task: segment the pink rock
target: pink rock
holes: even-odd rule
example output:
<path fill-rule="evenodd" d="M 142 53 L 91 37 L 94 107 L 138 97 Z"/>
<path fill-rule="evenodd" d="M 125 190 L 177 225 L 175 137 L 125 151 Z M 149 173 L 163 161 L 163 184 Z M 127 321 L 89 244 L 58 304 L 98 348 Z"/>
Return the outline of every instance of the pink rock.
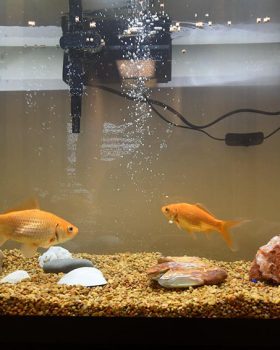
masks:
<path fill-rule="evenodd" d="M 259 249 L 251 266 L 249 274 L 249 278 L 258 280 L 263 281 L 268 281 L 280 284 L 280 235 L 277 235 L 270 240 L 267 244 L 259 248 Z"/>

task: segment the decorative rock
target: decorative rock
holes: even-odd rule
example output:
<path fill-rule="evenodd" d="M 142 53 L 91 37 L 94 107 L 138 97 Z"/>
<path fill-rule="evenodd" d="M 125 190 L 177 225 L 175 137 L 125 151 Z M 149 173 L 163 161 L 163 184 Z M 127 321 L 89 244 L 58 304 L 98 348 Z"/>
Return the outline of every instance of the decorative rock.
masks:
<path fill-rule="evenodd" d="M 4 255 L 2 251 L 0 249 L 0 274 L 2 272 L 3 266 Z"/>
<path fill-rule="evenodd" d="M 22 270 L 18 270 L 9 274 L 0 280 L 0 283 L 10 283 L 14 284 L 23 281 L 21 280 L 29 279 L 30 277 L 28 273 L 26 271 Z"/>
<path fill-rule="evenodd" d="M 159 264 L 152 267 L 147 270 L 148 277 L 157 281 L 162 286 L 166 288 L 184 288 L 192 286 L 199 286 L 207 284 L 208 285 L 218 284 L 222 282 L 226 279 L 227 275 L 226 271 L 217 267 L 212 267 L 206 264 L 200 259 L 196 257 L 188 257 L 162 257 L 158 259 Z"/>
<path fill-rule="evenodd" d="M 277 235 L 270 240 L 266 245 L 260 247 L 251 266 L 250 270 L 249 275 L 250 280 L 266 281 L 275 283 L 280 284 L 280 235 Z"/>
<path fill-rule="evenodd" d="M 183 257 L 169 257 L 171 256 L 163 257 L 163 256 L 158 259 L 158 263 L 172 262 L 179 263 L 183 263 L 186 265 L 184 266 L 195 267 L 199 267 L 206 266 L 208 265 L 199 258 L 197 257 L 181 256 Z"/>
<path fill-rule="evenodd" d="M 43 267 L 44 272 L 49 273 L 61 273 L 59 272 L 67 273 L 75 269 L 82 267 L 94 267 L 93 263 L 89 260 L 85 259 L 75 259 L 69 258 L 67 259 L 60 259 L 52 260 L 44 264 Z"/>
<path fill-rule="evenodd" d="M 72 258 L 72 254 L 66 249 L 58 246 L 52 246 L 43 254 L 39 257 L 39 264 L 42 268 L 44 264 L 50 261 L 58 259 L 65 259 Z"/>
<path fill-rule="evenodd" d="M 88 286 L 86 287 L 93 286 L 97 286 L 106 284 L 107 282 L 103 275 L 101 271 L 93 267 L 82 267 L 71 271 L 65 275 L 59 280 L 58 284 L 75 285 Z"/>

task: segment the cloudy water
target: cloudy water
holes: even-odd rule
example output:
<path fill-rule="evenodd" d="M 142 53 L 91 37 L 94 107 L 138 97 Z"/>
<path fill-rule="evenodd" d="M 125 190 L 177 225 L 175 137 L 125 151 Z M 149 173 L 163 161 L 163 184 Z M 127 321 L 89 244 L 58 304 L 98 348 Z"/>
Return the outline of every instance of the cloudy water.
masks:
<path fill-rule="evenodd" d="M 146 99 L 152 99 L 172 107 L 192 123 L 198 125 L 206 124 L 231 111 L 242 108 L 252 108 L 264 111 L 279 111 L 279 94 L 280 80 L 279 59 L 280 49 L 274 29 L 279 23 L 271 8 L 278 9 L 276 2 L 268 1 L 265 9 L 258 0 L 259 14 L 245 9 L 234 12 L 230 5 L 228 11 L 217 11 L 218 28 L 201 31 L 203 38 L 191 29 L 184 29 L 182 35 L 177 33 L 172 43 L 172 80 L 167 83 L 155 83 L 144 77 L 126 79 L 108 86 L 131 97 L 130 99 L 93 87 L 85 87 L 82 104 L 81 134 L 72 134 L 71 128 L 69 87 L 62 82 L 63 50 L 59 47 L 20 47 L 15 44 L 1 45 L 0 64 L 0 170 L 0 208 L 4 210 L 31 196 L 36 196 L 41 204 L 41 208 L 61 216 L 79 227 L 79 235 L 62 245 L 73 252 L 84 252 L 104 254 L 122 252 L 157 251 L 170 255 L 194 255 L 227 260 L 252 259 L 258 247 L 280 232 L 279 205 L 279 188 L 280 166 L 279 160 L 280 136 L 277 132 L 257 146 L 228 146 L 222 140 L 227 133 L 263 132 L 266 137 L 279 127 L 279 116 L 244 113 L 227 118 L 206 129 L 208 135 L 199 131 L 173 126 L 182 122 L 164 106 L 154 106 L 168 121 L 161 119 L 152 109 Z M 202 233 L 196 233 L 197 239 L 167 221 L 161 211 L 161 206 L 178 202 L 201 203 L 219 219 L 230 220 L 247 219 L 246 223 L 232 229 L 232 238 L 238 250 L 232 253 L 218 233 L 211 233 L 209 239 Z M 185 22 L 196 21 L 196 16 L 215 21 L 215 14 L 202 6 L 203 2 L 179 1 L 177 13 L 172 1 L 165 1 L 164 10 L 171 13 L 173 19 L 183 21 L 185 5 L 189 5 Z M 46 16 L 29 8 L 29 19 L 37 15 L 38 23 L 60 27 L 58 19 L 67 9 L 67 0 L 65 6 L 49 9 L 50 20 L 46 24 Z M 134 62 L 138 72 L 146 68 L 142 65 L 143 57 L 148 61 L 150 53 L 147 47 L 145 53 L 128 51 L 123 59 Z M 257 17 L 271 16 L 271 23 L 267 23 L 260 42 L 255 42 L 257 28 L 256 21 Z M 14 17 L 7 0 L 5 11 L 11 18 L 0 25 L 27 25 Z M 247 43 L 237 41 L 239 30 L 245 31 Z M 7 242 L 3 248 L 19 247 L 16 243 Z M 242 13 L 242 20 L 234 26 L 237 13 Z M 215 44 L 210 44 L 212 32 L 215 38 Z M 130 19 L 136 22 L 139 11 Z M 49 7 L 44 3 L 43 9 L 46 13 Z M 139 35 L 139 50 L 143 38 Z M 246 24 L 253 26 L 249 31 Z M 232 26 L 227 24 L 232 18 Z M 240 8 L 244 2 L 238 2 Z"/>

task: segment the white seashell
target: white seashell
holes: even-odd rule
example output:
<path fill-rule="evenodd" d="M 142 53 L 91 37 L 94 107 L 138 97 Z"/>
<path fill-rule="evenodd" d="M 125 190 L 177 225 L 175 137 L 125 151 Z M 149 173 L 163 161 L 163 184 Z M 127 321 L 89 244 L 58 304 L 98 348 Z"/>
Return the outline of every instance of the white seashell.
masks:
<path fill-rule="evenodd" d="M 52 246 L 43 254 L 39 257 L 39 265 L 42 267 L 47 262 L 58 259 L 67 259 L 72 258 L 72 254 L 66 249 L 58 246 Z"/>
<path fill-rule="evenodd" d="M 169 224 L 173 224 L 173 220 L 169 220 Z"/>
<path fill-rule="evenodd" d="M 101 271 L 93 267 L 82 267 L 73 270 L 63 276 L 58 282 L 58 284 L 74 285 L 91 286 L 97 286 L 106 284 L 107 282 L 103 275 Z"/>
<path fill-rule="evenodd" d="M 183 275 L 177 274 L 179 275 L 174 274 L 174 276 L 169 276 L 166 279 L 164 275 L 158 279 L 158 283 L 162 286 L 166 288 L 183 288 L 193 286 L 199 286 L 204 284 L 204 282 L 201 278 L 197 278 L 190 275 Z"/>
<path fill-rule="evenodd" d="M 9 274 L 0 280 L 0 283 L 10 283 L 14 284 L 23 281 L 21 280 L 29 279 L 30 277 L 28 273 L 26 271 L 22 270 L 17 270 Z"/>

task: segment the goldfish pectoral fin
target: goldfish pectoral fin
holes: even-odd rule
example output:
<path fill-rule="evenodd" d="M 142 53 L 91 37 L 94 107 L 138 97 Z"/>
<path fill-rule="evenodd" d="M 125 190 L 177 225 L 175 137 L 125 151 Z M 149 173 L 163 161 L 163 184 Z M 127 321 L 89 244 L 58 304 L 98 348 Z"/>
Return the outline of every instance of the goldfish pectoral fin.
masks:
<path fill-rule="evenodd" d="M 21 247 L 21 251 L 24 256 L 28 258 L 34 256 L 35 252 L 36 253 L 38 246 L 33 244 L 23 244 Z"/>
<path fill-rule="evenodd" d="M 182 230 L 182 228 L 178 222 L 176 221 L 174 221 L 179 229 Z"/>
<path fill-rule="evenodd" d="M 4 211 L 3 213 L 6 214 L 12 212 L 25 210 L 32 209 L 39 209 L 39 203 L 37 199 L 33 197 L 32 197 L 14 207 Z"/>
<path fill-rule="evenodd" d="M 189 232 L 193 240 L 197 240 L 197 237 L 194 232 L 191 231 Z"/>
<path fill-rule="evenodd" d="M 208 232 L 207 230 L 205 233 L 208 240 L 210 240 L 210 231 Z"/>
<path fill-rule="evenodd" d="M 8 239 L 8 238 L 2 235 L 0 235 L 0 246 L 2 246 Z"/>
<path fill-rule="evenodd" d="M 48 248 L 58 243 L 57 238 L 58 237 L 53 237 L 46 242 L 42 242 L 40 243 L 40 247 L 48 249 L 46 248 Z"/>
<path fill-rule="evenodd" d="M 49 242 L 47 242 L 40 244 L 40 247 L 48 249 L 49 247 L 53 245 L 57 242 L 56 240 L 52 238 Z"/>

